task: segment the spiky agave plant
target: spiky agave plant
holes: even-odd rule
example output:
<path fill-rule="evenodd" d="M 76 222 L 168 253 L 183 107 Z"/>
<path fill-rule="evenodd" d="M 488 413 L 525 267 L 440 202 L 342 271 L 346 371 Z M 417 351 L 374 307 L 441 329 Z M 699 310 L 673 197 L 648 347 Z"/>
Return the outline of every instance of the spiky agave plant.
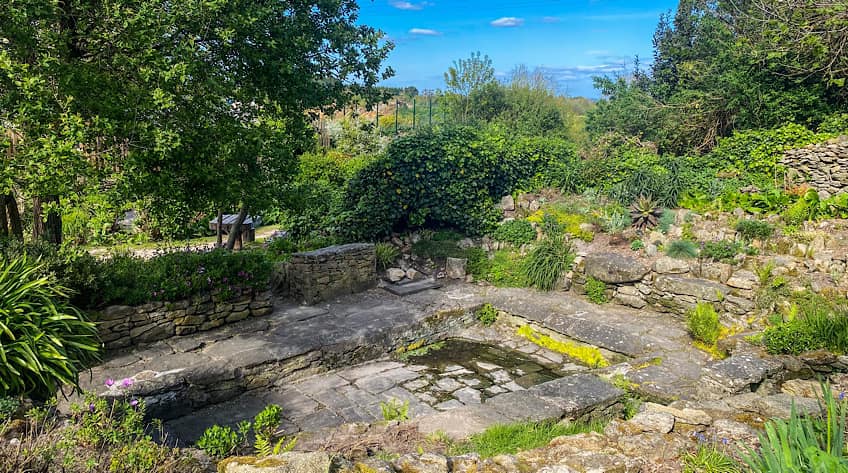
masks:
<path fill-rule="evenodd" d="M 658 206 L 655 200 L 648 196 L 641 195 L 629 208 L 633 227 L 638 231 L 643 231 L 655 227 L 658 223 L 663 211 Z"/>

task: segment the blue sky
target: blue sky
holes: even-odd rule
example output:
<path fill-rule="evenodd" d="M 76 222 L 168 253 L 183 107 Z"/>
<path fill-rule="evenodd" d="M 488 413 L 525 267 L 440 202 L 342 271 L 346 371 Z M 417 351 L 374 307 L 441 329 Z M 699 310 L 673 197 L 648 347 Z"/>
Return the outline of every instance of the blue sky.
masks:
<path fill-rule="evenodd" d="M 468 57 L 475 50 L 491 56 L 498 75 L 503 77 L 516 65 L 525 64 L 531 68 L 541 67 L 557 81 L 562 92 L 572 96 L 598 97 L 598 92 L 593 89 L 591 76 L 607 74 L 614 75 L 632 67 L 634 57 L 638 55 L 643 63 L 648 63 L 652 56 L 652 35 L 660 15 L 677 7 L 677 0 L 644 1 L 593 0 L 360 0 L 360 22 L 383 30 L 396 45 L 387 62 L 397 74 L 383 84 L 394 86 L 417 86 L 420 90 L 444 88 L 443 74 L 455 59 Z"/>

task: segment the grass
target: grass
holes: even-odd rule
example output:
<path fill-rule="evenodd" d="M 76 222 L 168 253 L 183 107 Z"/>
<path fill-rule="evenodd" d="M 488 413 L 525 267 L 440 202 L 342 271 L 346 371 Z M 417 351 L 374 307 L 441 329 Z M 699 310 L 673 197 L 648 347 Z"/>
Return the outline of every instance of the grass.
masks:
<path fill-rule="evenodd" d="M 492 426 L 481 433 L 472 436 L 466 441 L 451 445 L 448 454 L 453 455 L 460 455 L 474 452 L 485 458 L 506 454 L 512 454 L 545 446 L 556 437 L 592 432 L 602 432 L 606 424 L 606 421 L 595 421 L 590 423 L 576 422 L 564 424 L 548 421 L 543 422 L 526 422 Z"/>
<path fill-rule="evenodd" d="M 609 362 L 597 348 L 590 346 L 582 345 L 575 343 L 556 340 L 549 336 L 538 332 L 528 325 L 524 325 L 517 330 L 517 334 L 540 346 L 564 355 L 581 362 L 588 366 L 595 368 L 609 366 Z"/>
<path fill-rule="evenodd" d="M 681 457 L 683 465 L 683 473 L 741 473 L 742 469 L 733 457 L 729 455 L 715 444 L 710 444 L 704 443 L 699 445 L 695 452 L 686 452 Z"/>

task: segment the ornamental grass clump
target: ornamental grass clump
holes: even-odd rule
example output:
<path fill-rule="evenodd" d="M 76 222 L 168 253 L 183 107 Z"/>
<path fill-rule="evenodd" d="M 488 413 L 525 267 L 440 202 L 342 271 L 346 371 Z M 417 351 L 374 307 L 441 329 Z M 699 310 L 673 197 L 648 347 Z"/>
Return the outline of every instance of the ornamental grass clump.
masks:
<path fill-rule="evenodd" d="M 555 288 L 561 277 L 572 267 L 575 257 L 571 243 L 562 235 L 549 236 L 537 243 L 528 255 L 523 267 L 523 272 L 527 282 L 531 285 L 543 291 L 549 291 Z"/>
<path fill-rule="evenodd" d="M 46 399 L 52 397 L 64 385 L 79 387 L 79 373 L 98 360 L 101 346 L 95 324 L 87 320 L 84 314 L 68 304 L 69 291 L 50 277 L 45 276 L 41 263 L 30 261 L 26 255 L 7 261 L 0 261 L 0 342 L 0 396 L 25 394 L 36 399 Z"/>

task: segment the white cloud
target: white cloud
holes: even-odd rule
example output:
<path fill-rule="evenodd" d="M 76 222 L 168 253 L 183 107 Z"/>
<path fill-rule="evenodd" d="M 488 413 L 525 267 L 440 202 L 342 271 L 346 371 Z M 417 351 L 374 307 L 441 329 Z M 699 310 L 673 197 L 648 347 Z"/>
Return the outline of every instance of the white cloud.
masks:
<path fill-rule="evenodd" d="M 393 0 L 389 3 L 394 7 L 401 10 L 413 11 L 417 11 L 422 10 L 426 7 L 434 5 L 433 3 L 425 1 L 418 3 L 413 3 L 408 1 L 398 0 Z"/>
<path fill-rule="evenodd" d="M 421 36 L 440 36 L 443 34 L 437 30 L 422 28 L 411 28 L 408 33 L 412 35 Z"/>
<path fill-rule="evenodd" d="M 524 24 L 524 18 L 508 17 L 503 17 L 490 22 L 491 26 L 498 27 L 518 27 Z"/>

